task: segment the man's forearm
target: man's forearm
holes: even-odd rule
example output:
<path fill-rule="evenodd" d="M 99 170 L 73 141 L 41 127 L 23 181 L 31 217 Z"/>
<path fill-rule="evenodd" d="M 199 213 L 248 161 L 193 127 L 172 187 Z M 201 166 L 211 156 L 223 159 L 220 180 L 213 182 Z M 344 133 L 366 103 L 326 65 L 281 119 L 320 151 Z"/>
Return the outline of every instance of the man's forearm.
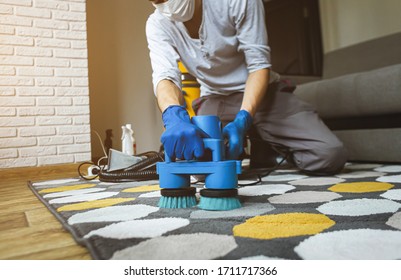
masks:
<path fill-rule="evenodd" d="M 270 70 L 268 69 L 262 69 L 256 71 L 249 74 L 246 84 L 245 91 L 242 103 L 241 110 L 245 110 L 249 112 L 251 116 L 254 116 L 257 110 L 257 108 L 267 91 L 268 86 L 269 82 Z"/>
<path fill-rule="evenodd" d="M 183 95 L 181 91 L 174 83 L 169 80 L 163 80 L 158 83 L 156 93 L 158 105 L 161 112 L 164 112 L 165 109 L 171 105 L 182 105 L 184 104 L 184 100 Z"/>

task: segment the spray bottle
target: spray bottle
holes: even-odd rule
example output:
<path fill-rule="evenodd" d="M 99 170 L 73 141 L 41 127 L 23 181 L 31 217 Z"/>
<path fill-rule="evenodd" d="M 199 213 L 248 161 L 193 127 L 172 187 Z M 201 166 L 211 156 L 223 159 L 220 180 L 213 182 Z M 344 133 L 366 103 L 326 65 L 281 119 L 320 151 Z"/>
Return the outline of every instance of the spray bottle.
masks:
<path fill-rule="evenodd" d="M 132 155 L 136 154 L 136 143 L 135 139 L 133 135 L 133 132 L 131 124 L 125 124 L 127 125 L 121 127 L 122 129 L 122 139 L 121 137 L 122 143 L 122 151 L 123 153 L 128 155 Z"/>

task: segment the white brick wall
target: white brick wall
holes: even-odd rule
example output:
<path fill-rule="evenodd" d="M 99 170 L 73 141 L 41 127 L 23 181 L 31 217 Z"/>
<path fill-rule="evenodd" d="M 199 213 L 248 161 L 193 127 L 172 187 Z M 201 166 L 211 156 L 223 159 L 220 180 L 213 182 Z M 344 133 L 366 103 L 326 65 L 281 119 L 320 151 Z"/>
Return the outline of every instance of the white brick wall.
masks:
<path fill-rule="evenodd" d="M 86 0 L 0 0 L 0 168 L 22 167 L 81 162 L 89 160 L 91 156 L 90 139 L 88 73 L 86 30 Z"/>

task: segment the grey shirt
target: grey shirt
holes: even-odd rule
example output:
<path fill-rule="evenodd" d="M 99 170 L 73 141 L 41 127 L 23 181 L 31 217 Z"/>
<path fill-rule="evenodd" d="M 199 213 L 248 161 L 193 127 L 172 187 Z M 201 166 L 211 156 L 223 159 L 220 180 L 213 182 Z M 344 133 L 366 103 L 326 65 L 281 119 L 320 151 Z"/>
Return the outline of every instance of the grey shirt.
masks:
<path fill-rule="evenodd" d="M 176 62 L 181 61 L 185 66 L 190 74 L 196 77 L 201 87 L 201 96 L 216 94 L 227 95 L 236 92 L 244 92 L 248 74 L 257 70 L 271 67 L 270 58 L 270 48 L 268 47 L 263 4 L 261 0 L 203 0 L 203 18 L 199 33 L 199 39 L 194 39 L 190 37 L 183 23 L 169 20 L 156 9 L 154 13 L 150 15 L 146 27 L 146 32 L 153 71 L 153 84 L 155 92 L 157 85 L 161 80 L 169 79 L 181 89 L 181 73 Z M 270 80 L 277 80 L 277 76 L 273 74 Z"/>

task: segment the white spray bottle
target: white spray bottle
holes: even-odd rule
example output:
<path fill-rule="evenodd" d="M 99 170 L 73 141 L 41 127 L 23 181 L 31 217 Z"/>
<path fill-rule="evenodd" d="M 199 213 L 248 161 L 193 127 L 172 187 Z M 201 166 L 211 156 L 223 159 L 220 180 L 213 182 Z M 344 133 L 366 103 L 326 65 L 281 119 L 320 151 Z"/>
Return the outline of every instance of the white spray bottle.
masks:
<path fill-rule="evenodd" d="M 127 125 L 121 127 L 122 129 L 122 139 L 121 137 L 122 143 L 122 152 L 125 154 L 129 155 L 133 155 L 137 152 L 135 150 L 136 146 L 135 139 L 133 135 L 133 132 L 131 124 L 125 124 Z"/>

